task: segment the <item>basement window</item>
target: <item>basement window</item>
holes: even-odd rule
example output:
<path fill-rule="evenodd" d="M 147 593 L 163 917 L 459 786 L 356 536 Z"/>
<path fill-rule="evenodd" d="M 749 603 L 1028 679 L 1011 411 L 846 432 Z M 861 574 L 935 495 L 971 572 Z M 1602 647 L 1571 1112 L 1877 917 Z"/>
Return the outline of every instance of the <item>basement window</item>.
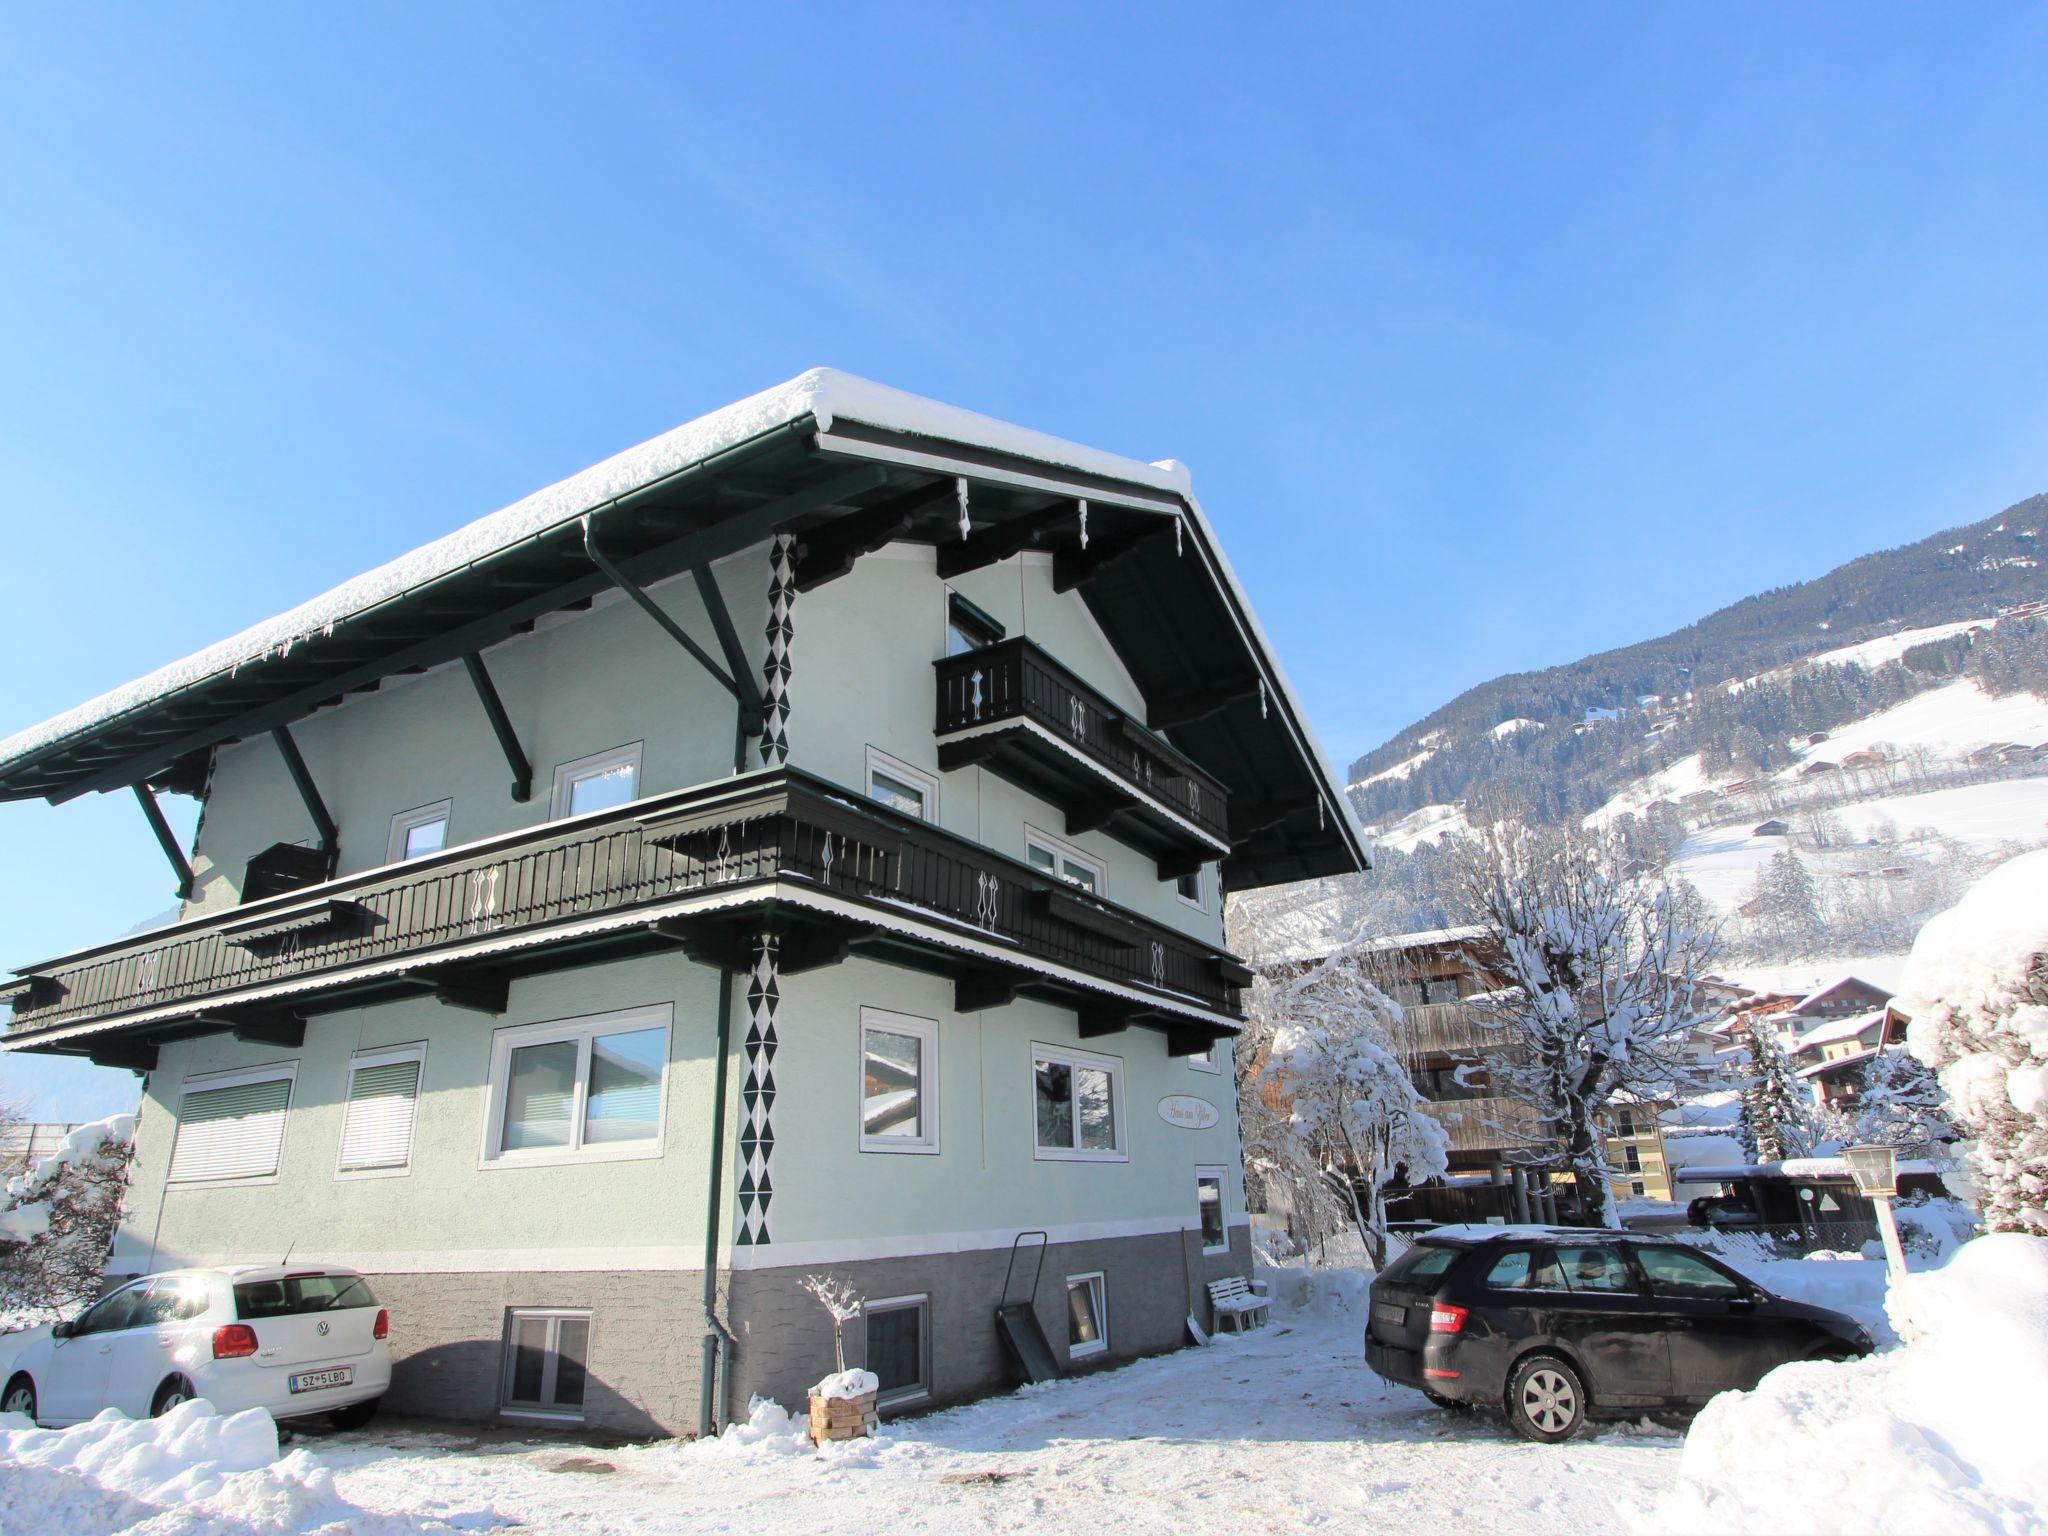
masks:
<path fill-rule="evenodd" d="M 1106 1352 L 1108 1346 L 1105 1277 L 1101 1271 L 1067 1277 L 1069 1359 L 1080 1359 Z"/>
<path fill-rule="evenodd" d="M 559 1309 L 513 1309 L 508 1316 L 501 1409 L 511 1416 L 576 1420 L 583 1418 L 591 1315 L 590 1311 Z"/>
<path fill-rule="evenodd" d="M 929 1297 L 921 1294 L 865 1302 L 863 1308 L 865 1336 L 865 1368 L 878 1377 L 877 1407 L 884 1408 L 901 1406 L 927 1398 L 931 1392 L 930 1358 Z"/>

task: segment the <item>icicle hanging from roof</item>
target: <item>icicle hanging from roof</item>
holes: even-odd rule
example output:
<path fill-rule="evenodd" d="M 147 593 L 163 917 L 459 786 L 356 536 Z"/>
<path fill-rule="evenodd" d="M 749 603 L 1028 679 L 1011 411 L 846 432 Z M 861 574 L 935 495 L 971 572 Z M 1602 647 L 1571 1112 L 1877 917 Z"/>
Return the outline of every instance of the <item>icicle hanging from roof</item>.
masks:
<path fill-rule="evenodd" d="M 1088 501 L 1084 498 L 1079 501 L 1079 540 L 1080 548 L 1085 551 L 1089 543 L 1088 524 Z"/>
<path fill-rule="evenodd" d="M 971 535 L 971 521 L 969 515 L 969 490 L 967 478 L 963 476 L 956 478 L 956 492 L 959 509 L 959 522 L 960 536 L 964 540 Z"/>
<path fill-rule="evenodd" d="M 1258 694 L 1262 720 L 1268 718 L 1268 690 L 1264 679 L 1262 675 L 1258 680 Z"/>

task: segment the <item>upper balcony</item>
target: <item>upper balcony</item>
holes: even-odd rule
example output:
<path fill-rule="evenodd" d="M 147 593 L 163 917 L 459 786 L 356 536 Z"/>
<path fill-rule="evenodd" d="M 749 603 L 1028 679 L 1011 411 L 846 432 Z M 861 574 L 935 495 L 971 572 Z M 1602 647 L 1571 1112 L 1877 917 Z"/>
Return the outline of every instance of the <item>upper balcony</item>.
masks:
<path fill-rule="evenodd" d="M 788 973 L 860 954 L 953 977 L 960 1011 L 1000 1006 L 1023 993 L 1075 1007 L 1085 1036 L 1143 1024 L 1166 1031 L 1173 1052 L 1192 1054 L 1235 1029 L 1248 972 L 1225 953 L 979 845 L 787 767 L 663 795 L 364 872 L 61 957 L 0 988 L 15 1010 L 6 1041 L 147 1068 L 158 1040 L 231 1029 L 244 1037 L 292 1043 L 310 1013 L 424 993 L 454 1005 L 502 1013 L 512 977 L 670 946 L 706 962 L 741 970 L 757 934 L 776 933 Z"/>
<path fill-rule="evenodd" d="M 1101 829 L 1155 858 L 1162 879 L 1187 873 L 1231 853 L 1228 795 L 1219 782 L 1028 639 L 1020 636 L 944 658 L 936 663 L 939 758 L 946 769 L 978 763 L 1063 810 L 1068 835 Z"/>
<path fill-rule="evenodd" d="M 1512 1045 L 1507 1031 L 1484 1023 L 1465 1001 L 1404 1005 L 1402 1025 L 1396 1032 L 1398 1040 L 1411 1057 L 1433 1055 L 1465 1055 L 1475 1052 L 1501 1052 Z"/>
<path fill-rule="evenodd" d="M 1503 1152 L 1529 1147 L 1540 1140 L 1541 1125 L 1533 1108 L 1521 1100 L 1500 1096 L 1481 1096 L 1433 1101 L 1422 1107 L 1444 1127 L 1452 1154 Z"/>

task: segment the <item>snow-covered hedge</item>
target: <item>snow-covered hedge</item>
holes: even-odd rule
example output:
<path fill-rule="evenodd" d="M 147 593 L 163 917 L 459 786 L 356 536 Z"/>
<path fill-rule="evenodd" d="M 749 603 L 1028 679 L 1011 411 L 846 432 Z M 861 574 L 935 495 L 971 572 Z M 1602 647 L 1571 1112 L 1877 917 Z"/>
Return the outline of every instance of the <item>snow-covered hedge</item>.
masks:
<path fill-rule="evenodd" d="M 135 1116 L 118 1115 L 74 1129 L 54 1153 L 34 1159 L 0 1191 L 0 1315 L 37 1322 L 61 1314 L 93 1298 L 99 1291 L 133 1145 Z"/>
<path fill-rule="evenodd" d="M 1994 1233 L 1963 1245 L 1945 1267 L 1908 1276 L 1891 1291 L 1888 1314 L 1905 1346 L 1850 1364 L 1800 1363 L 1775 1369 L 1752 1393 L 1722 1393 L 1701 1412 L 1687 1437 L 1677 1486 L 1649 1523 L 1653 1529 L 1726 1532 L 1942 1532 L 1949 1536 L 2003 1536 L 2040 1529 L 2040 1511 L 2048 1507 L 2048 1456 L 2043 1450 L 2039 1405 L 2048 1398 L 2048 1238 Z"/>
<path fill-rule="evenodd" d="M 2048 1235 L 2048 849 L 2015 857 L 1981 880 L 1956 906 L 1927 923 L 1915 944 L 1901 984 L 1900 1006 L 1911 1019 L 1907 1041 L 1913 1053 L 1936 1071 L 1956 1118 L 1969 1138 L 1968 1148 L 1986 1228 Z"/>

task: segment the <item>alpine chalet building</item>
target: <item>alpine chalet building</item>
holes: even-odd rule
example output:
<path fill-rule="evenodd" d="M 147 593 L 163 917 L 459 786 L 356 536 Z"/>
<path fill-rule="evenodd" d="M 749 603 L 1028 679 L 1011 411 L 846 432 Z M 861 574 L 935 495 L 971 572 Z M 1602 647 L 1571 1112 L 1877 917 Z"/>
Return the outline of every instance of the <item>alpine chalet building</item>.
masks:
<path fill-rule="evenodd" d="M 1007 1344 L 1037 1333 L 1060 1369 L 1175 1347 L 1207 1312 L 1206 1282 L 1250 1270 L 1230 1049 L 1250 975 L 1224 947 L 1225 892 L 1362 868 L 1357 827 L 1179 465 L 1128 461 L 833 372 L 818 370 L 663 435 L 0 745 L 0 797 L 135 796 L 170 860 L 182 904 L 177 922 L 31 966 L 5 985 L 8 1049 L 75 1054 L 144 1075 L 138 1152 L 108 1275 L 279 1258 L 360 1268 L 394 1316 L 392 1409 L 652 1433 L 709 1429 L 758 1392 L 794 1405 L 832 1363 L 830 1318 L 798 1286 L 813 1271 L 846 1276 L 866 1299 L 847 1352 L 882 1377 L 885 1410 L 957 1399 L 1018 1379 Z M 169 835 L 156 796 L 197 795 L 203 816 L 189 853 Z"/>

